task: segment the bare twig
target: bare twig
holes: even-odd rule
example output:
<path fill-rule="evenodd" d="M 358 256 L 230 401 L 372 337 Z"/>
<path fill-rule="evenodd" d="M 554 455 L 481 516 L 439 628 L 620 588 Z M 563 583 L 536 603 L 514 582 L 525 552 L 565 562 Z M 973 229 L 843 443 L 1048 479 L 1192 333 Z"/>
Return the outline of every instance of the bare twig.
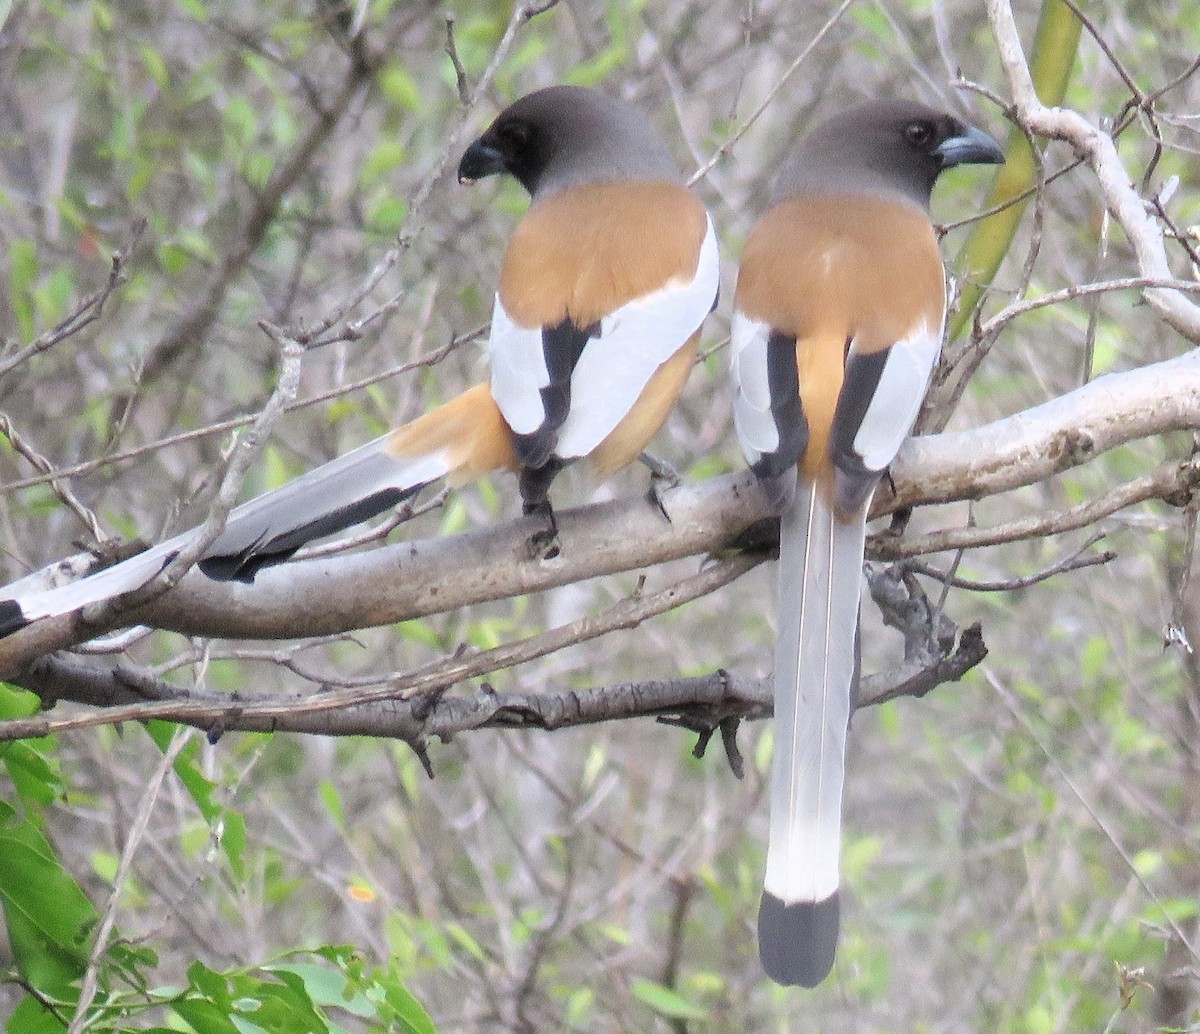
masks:
<path fill-rule="evenodd" d="M 988 581 L 973 580 L 958 576 L 951 571 L 943 571 L 934 566 L 912 558 L 904 562 L 909 569 L 937 580 L 945 586 L 977 592 L 1004 592 L 1027 588 L 1060 574 L 1110 562 L 1118 556 L 1114 551 L 1106 550 L 1098 554 L 1084 555 L 1087 550 L 1105 536 L 1101 533 L 1090 537 L 1084 545 L 1049 567 L 1029 575 L 1007 579 Z"/>
<path fill-rule="evenodd" d="M 1118 511 L 1148 500 L 1162 500 L 1174 505 L 1187 505 L 1193 492 L 1200 488 L 1200 465 L 1194 460 L 1166 463 L 1149 473 L 1096 498 L 1076 505 L 1064 511 L 1036 514 L 999 525 L 987 527 L 973 526 L 946 529 L 906 538 L 897 538 L 884 533 L 869 540 L 868 554 L 874 559 L 893 560 L 947 551 L 974 548 L 1056 535 L 1089 526 Z"/>
<path fill-rule="evenodd" d="M 393 244 L 370 272 L 346 298 L 311 326 L 294 328 L 290 331 L 302 345 L 313 347 L 340 341 L 357 340 L 370 325 L 397 309 L 407 295 L 407 290 L 402 290 L 366 315 L 351 321 L 347 316 L 365 301 L 410 248 L 423 228 L 421 217 L 425 205 L 435 186 L 447 168 L 471 116 L 487 92 L 496 74 L 510 50 L 519 29 L 531 18 L 541 12 L 533 4 L 517 4 L 486 68 L 460 110 L 458 119 L 445 133 L 442 146 L 410 200 L 405 226 Z"/>
<path fill-rule="evenodd" d="M 757 108 L 688 180 L 689 187 L 702 179 L 721 161 L 726 157 L 741 138 L 761 116 L 774 99 L 809 56 L 833 29 L 854 0 L 844 0 L 788 67 Z"/>
<path fill-rule="evenodd" d="M 0 413 L 0 432 L 8 441 L 14 450 L 33 466 L 44 473 L 55 496 L 76 515 L 96 542 L 103 543 L 108 538 L 94 512 L 77 497 L 70 485 L 54 467 L 50 460 L 40 453 L 15 427 L 7 414 Z"/>
<path fill-rule="evenodd" d="M 1200 294 L 1200 283 L 1172 278 L 1164 280 L 1146 277 L 1128 277 L 1095 283 L 1074 285 L 1051 292 L 1033 299 L 1012 303 L 980 326 L 981 335 L 993 339 L 1013 320 L 1034 310 L 1069 302 L 1081 298 L 1130 289 L 1162 288 L 1189 294 Z"/>
<path fill-rule="evenodd" d="M 64 478 L 88 474 L 114 464 L 184 443 L 233 431 L 251 424 L 257 417 L 252 413 L 207 425 L 201 428 L 176 434 L 95 459 L 57 468 L 51 473 L 14 481 L 0 487 L 1 494 Z M 460 346 L 477 340 L 487 331 L 485 325 L 453 337 L 444 345 L 420 357 L 316 395 L 290 402 L 284 410 L 288 413 L 324 403 L 417 369 L 436 365 Z"/>
<path fill-rule="evenodd" d="M 206 286 L 201 290 L 199 300 L 147 355 L 142 367 L 139 389 L 157 380 L 179 357 L 205 340 L 222 311 L 226 295 L 261 244 L 287 196 L 313 161 L 344 115 L 350 111 L 353 99 L 369 82 L 373 69 L 356 60 L 351 62 L 331 101 L 313 121 L 289 155 L 277 165 L 264 189 L 256 195 L 237 238 L 228 249 Z"/>
<path fill-rule="evenodd" d="M 771 715 L 772 686 L 769 678 L 742 678 L 723 671 L 704 676 L 656 680 L 564 691 L 498 693 L 486 689 L 471 695 L 442 694 L 432 698 L 376 700 L 321 710 L 300 707 L 313 698 L 249 702 L 219 694 L 199 694 L 127 668 L 107 669 L 63 654 L 40 659 L 22 677 L 21 684 L 48 702 L 73 701 L 105 708 L 97 712 L 60 718 L 43 715 L 0 722 L 0 741 L 33 738 L 70 730 L 159 718 L 211 731 L 280 731 L 331 736 L 366 735 L 395 738 L 419 745 L 432 738 L 448 741 L 460 733 L 486 728 L 535 728 L 548 731 L 629 718 L 674 715 L 704 709 L 723 717 L 759 718 Z M 861 680 L 858 708 L 908 695 L 922 696 L 945 682 L 958 680 L 987 655 L 979 627 L 966 628 L 951 652 L 927 665 L 907 662 Z"/>
<path fill-rule="evenodd" d="M 1112 137 L 1091 124 L 1076 112 L 1065 108 L 1050 108 L 1041 103 L 1035 90 L 1008 0 L 986 0 L 987 11 L 1013 98 L 1016 116 L 1021 123 L 1040 136 L 1066 141 L 1093 169 L 1106 205 L 1133 246 L 1141 275 L 1156 280 L 1172 280 L 1161 229 L 1148 213 L 1121 160 Z M 1200 308 L 1177 292 L 1163 289 L 1147 289 L 1146 298 L 1168 324 L 1194 344 L 1200 343 Z"/>
<path fill-rule="evenodd" d="M 250 428 L 244 433 L 231 454 L 222 476 L 220 488 L 205 520 L 150 582 L 118 599 L 112 599 L 84 608 L 82 616 L 85 624 L 94 622 L 103 623 L 128 609 L 144 605 L 171 589 L 195 564 L 223 530 L 229 514 L 235 505 L 243 480 L 265 447 L 275 424 L 282 415 L 287 402 L 293 399 L 298 389 L 303 350 L 293 341 L 284 337 L 278 330 L 264 323 L 259 326 L 280 345 L 280 378 L 275 389 Z"/>
<path fill-rule="evenodd" d="M 176 731 L 162 757 L 149 778 L 129 827 L 113 881 L 113 885 L 90 951 L 75 1010 L 66 1034 L 79 1034 L 86 1029 L 89 1010 L 97 992 L 100 966 L 111 936 L 121 896 L 128 881 L 133 860 L 145 834 L 153 808 L 164 780 L 182 749 L 192 737 L 190 731 L 181 729 Z"/>
<path fill-rule="evenodd" d="M 465 106 L 470 103 L 470 89 L 467 75 L 457 51 L 454 33 L 456 17 L 453 11 L 448 10 L 444 13 L 446 32 L 446 39 L 445 50 L 451 62 L 455 73 L 457 89 L 460 103 Z"/>
<path fill-rule="evenodd" d="M 113 252 L 107 281 L 100 290 L 82 300 L 71 313 L 50 330 L 13 355 L 0 362 L 0 379 L 34 356 L 49 349 L 80 331 L 100 318 L 107 300 L 125 280 L 124 270 L 127 258 L 136 249 L 147 224 L 143 217 L 134 224 L 129 241 L 123 248 Z"/>
<path fill-rule="evenodd" d="M 1171 910 L 1148 882 L 1137 864 L 1090 799 L 1084 794 L 1070 774 L 1062 765 L 1054 752 L 1030 722 L 1016 698 L 990 669 L 983 668 L 983 676 L 1013 717 L 1022 727 L 1110 843 L 1120 856 L 1132 878 L 1137 881 L 1142 890 L 1157 907 L 1163 920 L 1195 962 L 1200 963 L 1200 953 L 1185 934 L 1172 914 Z"/>

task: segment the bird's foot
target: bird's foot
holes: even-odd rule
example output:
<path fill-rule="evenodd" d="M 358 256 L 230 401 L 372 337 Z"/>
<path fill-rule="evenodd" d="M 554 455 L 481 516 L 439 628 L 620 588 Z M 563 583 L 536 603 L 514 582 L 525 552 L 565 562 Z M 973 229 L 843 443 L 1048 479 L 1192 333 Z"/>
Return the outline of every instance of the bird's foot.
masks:
<path fill-rule="evenodd" d="M 651 472 L 651 481 L 647 496 L 648 501 L 657 508 L 664 518 L 670 523 L 671 519 L 664 502 L 664 493 L 679 486 L 681 479 L 680 475 L 670 464 L 644 452 L 640 454 L 639 459 Z"/>
<path fill-rule="evenodd" d="M 551 506 L 548 501 L 538 503 L 528 504 L 524 507 L 525 515 L 540 517 L 546 526 L 534 532 L 527 538 L 526 545 L 529 557 L 534 560 L 551 560 L 559 556 L 561 551 L 556 520 Z"/>

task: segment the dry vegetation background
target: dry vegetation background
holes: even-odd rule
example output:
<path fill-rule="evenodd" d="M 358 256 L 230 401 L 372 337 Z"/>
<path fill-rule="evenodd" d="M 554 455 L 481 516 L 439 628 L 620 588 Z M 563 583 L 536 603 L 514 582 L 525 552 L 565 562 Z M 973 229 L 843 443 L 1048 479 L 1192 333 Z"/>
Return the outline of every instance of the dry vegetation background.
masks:
<path fill-rule="evenodd" d="M 758 969 L 753 932 L 765 847 L 770 722 L 742 724 L 745 779 L 735 779 L 717 748 L 693 759 L 694 735 L 642 719 L 556 732 L 484 730 L 429 746 L 433 781 L 408 745 L 384 738 L 178 733 L 174 772 L 162 768 L 169 726 L 86 729 L 0 749 L 2 799 L 46 835 L 63 867 L 103 912 L 130 837 L 109 941 L 154 949 L 158 963 L 97 955 L 98 1002 L 123 1003 L 128 1013 L 86 1013 L 93 1030 L 190 1023 L 195 1030 L 235 1030 L 207 1013 L 134 1008 L 166 986 L 201 986 L 195 960 L 232 981 L 299 948 L 352 944 L 381 987 L 407 986 L 441 1031 L 1138 1031 L 1200 1028 L 1200 670 L 1180 644 L 1163 649 L 1172 622 L 1200 644 L 1200 596 L 1187 582 L 1193 509 L 1150 502 L 1068 534 L 924 559 L 969 587 L 924 586 L 960 628 L 979 620 L 991 654 L 960 683 L 858 712 L 847 779 L 844 940 L 832 978 L 813 994 L 774 988 Z M 839 6 L 775 0 L 566 0 L 525 22 L 503 3 L 179 3 L 18 3 L 0 33 L 0 331 L 4 335 L 0 527 L 5 582 L 106 536 L 162 537 L 203 517 L 230 435 L 206 430 L 261 408 L 276 383 L 279 348 L 257 323 L 310 327 L 346 304 L 399 239 L 394 263 L 348 315 L 362 333 L 304 354 L 298 406 L 281 419 L 243 490 L 258 493 L 442 402 L 486 374 L 480 339 L 504 242 L 526 201 L 514 183 L 459 187 L 451 174 L 463 147 L 505 102 L 562 80 L 598 85 L 651 111 L 685 169 L 701 168 L 768 98 L 764 112 L 697 183 L 725 247 L 725 298 L 706 335 L 713 349 L 655 446 L 691 482 L 739 469 L 721 348 L 737 257 L 787 146 L 818 119 L 863 96 L 912 96 L 959 109 L 1001 138 L 1010 130 L 997 103 L 950 85 L 959 71 L 1006 104 L 1011 97 L 981 0 L 856 0 Z M 120 658 L 185 687 L 249 694 L 312 690 L 321 677 L 371 679 L 557 626 L 696 571 L 696 558 L 320 642 L 241 643 L 164 633 L 119 639 Z M 1175 84 L 1155 104 L 1162 149 L 1141 117 L 1120 136 L 1119 155 L 1146 198 L 1179 179 L 1163 210 L 1180 230 L 1200 221 L 1200 75 L 1183 78 L 1200 52 L 1200 9 L 1192 2 L 1091 2 L 1064 103 L 1107 128 L 1132 96 Z M 1092 377 L 1179 356 L 1191 346 L 1131 290 L 1072 299 L 1009 322 L 973 378 L 949 427 L 972 428 L 1068 392 Z M 681 610 L 489 678 L 496 690 L 562 690 L 728 670 L 751 677 L 770 671 L 774 572 L 767 565 Z M 1105 218 L 1093 171 L 1081 166 L 1047 182 L 982 305 L 985 320 L 1015 298 L 1138 273 L 1124 235 Z M 909 533 L 1061 510 L 1192 453 L 1190 433 L 1138 440 L 1042 483 L 976 503 L 917 509 Z M 442 535 L 511 518 L 520 510 L 511 478 L 462 489 L 391 538 Z M 106 283 L 112 250 L 125 249 L 123 277 L 95 322 L 34 355 L 20 352 Z M 65 1030 L 35 1024 L 24 961 L 0 943 L 0 1015 L 21 1006 L 10 1030 Z M 935 218 L 948 224 L 983 209 L 987 172 L 948 175 L 935 196 Z M 647 473 L 635 468 L 599 490 L 567 475 L 555 487 L 560 505 L 643 492 Z M 864 605 L 864 670 L 894 668 L 904 649 Z M 1114 558 L 1013 588 L 1082 549 Z M 484 80 L 479 102 L 465 109 L 446 46 L 448 12 L 469 95 Z M 325 1011 L 345 1030 L 391 1029 L 332 1003 Z M 1038 140 L 1048 174 L 1072 164 L 1070 146 Z M 1039 11 L 1022 3 L 1016 17 L 1028 49 Z M 958 226 L 943 241 L 952 268 L 971 226 Z M 1196 275 L 1182 243 L 1170 243 L 1175 274 Z M 10 693 L 4 717 L 29 713 L 30 697 Z M 70 474 L 50 486 L 32 456 Z M 303 956 L 307 989 L 321 960 Z"/>

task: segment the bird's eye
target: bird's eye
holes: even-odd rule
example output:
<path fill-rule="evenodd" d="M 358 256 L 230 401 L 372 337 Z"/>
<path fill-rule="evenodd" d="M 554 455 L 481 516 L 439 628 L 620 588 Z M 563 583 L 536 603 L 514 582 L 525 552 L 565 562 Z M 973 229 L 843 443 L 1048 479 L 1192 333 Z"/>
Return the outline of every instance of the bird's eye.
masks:
<path fill-rule="evenodd" d="M 904 133 L 907 140 L 916 147 L 924 147 L 930 142 L 934 134 L 933 126 L 926 122 L 913 122 L 906 127 Z"/>
<path fill-rule="evenodd" d="M 531 129 L 525 122 L 512 121 L 503 123 L 496 127 L 496 132 L 506 144 L 514 148 L 522 148 L 527 144 L 531 136 Z"/>

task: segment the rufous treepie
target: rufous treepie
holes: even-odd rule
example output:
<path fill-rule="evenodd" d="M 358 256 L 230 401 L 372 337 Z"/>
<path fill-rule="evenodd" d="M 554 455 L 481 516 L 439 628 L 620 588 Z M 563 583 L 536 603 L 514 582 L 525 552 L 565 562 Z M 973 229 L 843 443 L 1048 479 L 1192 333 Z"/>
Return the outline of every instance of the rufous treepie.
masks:
<path fill-rule="evenodd" d="M 463 184 L 502 172 L 514 176 L 532 196 L 531 207 L 517 225 L 503 260 L 489 339 L 491 378 L 418 419 L 233 510 L 225 528 L 198 565 L 212 579 L 250 581 L 262 567 L 288 559 L 301 545 L 369 519 L 443 477 L 453 485 L 496 469 L 517 472 L 525 510 L 550 516 L 547 490 L 563 466 L 585 457 L 600 477 L 632 463 L 664 422 L 693 366 L 701 325 L 716 302 L 719 272 L 716 236 L 703 205 L 688 191 L 664 142 L 640 110 L 589 89 L 559 85 L 527 95 L 504 110 L 464 154 L 457 174 Z M 181 535 L 108 569 L 58 588 L 6 594 L 0 589 L 0 636 L 46 616 L 63 614 L 137 589 L 164 569 L 188 537 Z"/>
<path fill-rule="evenodd" d="M 946 307 L 945 276 L 929 211 L 931 190 L 941 171 L 963 163 L 1001 163 L 1002 151 L 990 137 L 953 116 L 913 102 L 876 100 L 844 110 L 797 143 L 781 168 L 772 203 L 747 240 L 736 287 L 731 347 L 737 433 L 744 452 L 781 510 L 778 625 L 774 675 L 775 730 L 766 875 L 758 923 L 760 957 L 769 976 L 780 984 L 813 987 L 825 978 L 833 963 L 839 928 L 839 854 L 845 739 L 858 679 L 858 626 L 866 516 L 874 488 L 913 426 L 941 347 Z"/>

